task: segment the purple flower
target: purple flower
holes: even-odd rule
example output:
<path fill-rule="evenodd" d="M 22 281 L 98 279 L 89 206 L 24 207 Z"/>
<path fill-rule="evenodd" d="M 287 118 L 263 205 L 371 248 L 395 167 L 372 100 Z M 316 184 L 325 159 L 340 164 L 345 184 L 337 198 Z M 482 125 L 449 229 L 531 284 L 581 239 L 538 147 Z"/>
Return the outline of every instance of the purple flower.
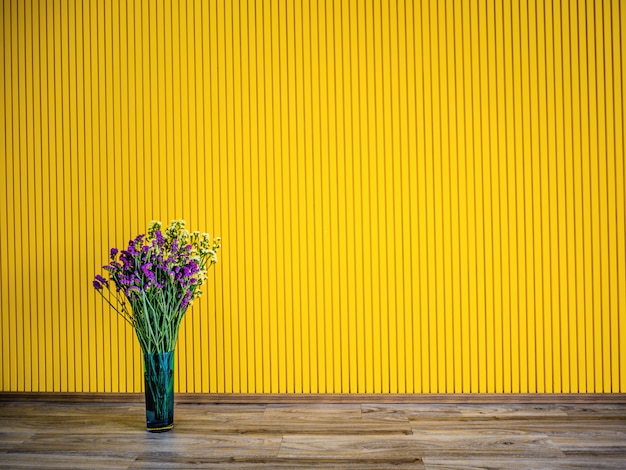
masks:
<path fill-rule="evenodd" d="M 153 280 L 155 279 L 155 274 L 149 270 L 152 268 L 152 264 L 150 263 L 149 263 L 142 265 L 142 267 L 141 268 L 144 274 L 148 279 Z"/>
<path fill-rule="evenodd" d="M 103 286 L 101 284 L 98 280 L 93 280 L 93 287 L 97 290 L 102 290 Z"/>
<path fill-rule="evenodd" d="M 117 248 L 111 248 L 110 253 L 110 257 L 112 261 L 117 255 L 119 251 Z"/>
<path fill-rule="evenodd" d="M 132 268 L 134 259 L 133 257 L 128 251 L 124 250 L 120 256 L 120 260 L 122 261 L 122 265 L 118 263 L 118 266 L 124 269 Z M 114 264 L 116 262 L 114 262 L 110 264 Z"/>
<path fill-rule="evenodd" d="M 161 231 L 157 230 L 158 231 L 155 231 L 155 242 L 157 246 L 163 246 L 164 242 L 165 244 L 165 239 L 162 234 Z"/>
<path fill-rule="evenodd" d="M 124 291 L 124 295 L 128 298 L 126 299 L 132 300 L 138 298 L 140 293 L 141 292 L 139 288 L 133 286 L 125 290 Z"/>
<path fill-rule="evenodd" d="M 186 292 L 181 302 L 181 308 L 183 311 L 188 307 L 192 297 L 192 295 L 191 291 L 186 291 Z"/>
<path fill-rule="evenodd" d="M 107 279 L 100 275 L 96 275 L 95 278 L 96 281 L 100 284 L 105 287 L 109 287 L 109 283 Z"/>
<path fill-rule="evenodd" d="M 134 283 L 134 277 L 130 276 L 122 276 L 124 277 L 120 277 L 119 282 L 121 285 L 132 286 Z"/>

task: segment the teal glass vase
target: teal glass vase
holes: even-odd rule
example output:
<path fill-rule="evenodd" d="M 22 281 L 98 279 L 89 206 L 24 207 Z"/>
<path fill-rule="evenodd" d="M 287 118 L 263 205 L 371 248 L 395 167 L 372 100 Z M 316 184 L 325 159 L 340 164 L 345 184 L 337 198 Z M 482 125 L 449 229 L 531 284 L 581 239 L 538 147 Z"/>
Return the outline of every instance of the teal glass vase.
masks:
<path fill-rule="evenodd" d="M 162 432 L 167 431 L 173 428 L 174 416 L 174 351 L 162 353 L 144 353 L 145 399 L 147 431 L 154 432 Z"/>

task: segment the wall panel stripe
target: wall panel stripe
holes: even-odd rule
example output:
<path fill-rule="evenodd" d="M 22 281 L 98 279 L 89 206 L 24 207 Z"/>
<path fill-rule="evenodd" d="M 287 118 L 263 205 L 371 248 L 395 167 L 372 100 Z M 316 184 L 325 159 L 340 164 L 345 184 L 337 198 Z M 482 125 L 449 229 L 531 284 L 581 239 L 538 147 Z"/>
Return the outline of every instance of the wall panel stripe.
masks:
<path fill-rule="evenodd" d="M 626 391 L 626 227 L 624 81 L 626 10 L 618 0 L 387 0 L 276 0 L 2 0 L 0 28 L 0 182 L 0 324 L 2 329 L 0 391 L 139 392 L 142 388 L 141 352 L 133 334 L 92 292 L 89 281 L 107 260 L 108 247 L 123 245 L 152 219 L 184 218 L 191 226 L 224 237 L 220 262 L 210 274 L 205 296 L 192 308 L 181 330 L 177 352 L 177 391 L 193 393 L 605 393 Z"/>

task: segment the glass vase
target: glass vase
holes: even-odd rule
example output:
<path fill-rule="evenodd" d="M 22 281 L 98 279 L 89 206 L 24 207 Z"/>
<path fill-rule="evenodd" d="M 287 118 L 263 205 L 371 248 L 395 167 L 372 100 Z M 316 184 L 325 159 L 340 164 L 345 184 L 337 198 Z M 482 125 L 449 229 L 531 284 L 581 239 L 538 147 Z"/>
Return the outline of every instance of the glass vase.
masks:
<path fill-rule="evenodd" d="M 160 432 L 167 431 L 173 428 L 174 412 L 174 351 L 160 353 L 144 353 L 145 398 L 147 431 L 154 432 Z"/>

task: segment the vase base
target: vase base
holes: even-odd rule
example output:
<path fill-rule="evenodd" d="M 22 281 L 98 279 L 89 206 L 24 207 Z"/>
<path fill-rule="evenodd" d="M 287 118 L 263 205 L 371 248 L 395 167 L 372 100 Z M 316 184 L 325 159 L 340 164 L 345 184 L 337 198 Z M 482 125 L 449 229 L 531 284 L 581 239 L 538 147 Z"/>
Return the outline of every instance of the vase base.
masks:
<path fill-rule="evenodd" d="M 173 424 L 170 424 L 168 425 L 156 427 L 148 427 L 145 429 L 149 432 L 157 433 L 161 432 L 165 432 L 170 430 L 173 428 Z"/>

